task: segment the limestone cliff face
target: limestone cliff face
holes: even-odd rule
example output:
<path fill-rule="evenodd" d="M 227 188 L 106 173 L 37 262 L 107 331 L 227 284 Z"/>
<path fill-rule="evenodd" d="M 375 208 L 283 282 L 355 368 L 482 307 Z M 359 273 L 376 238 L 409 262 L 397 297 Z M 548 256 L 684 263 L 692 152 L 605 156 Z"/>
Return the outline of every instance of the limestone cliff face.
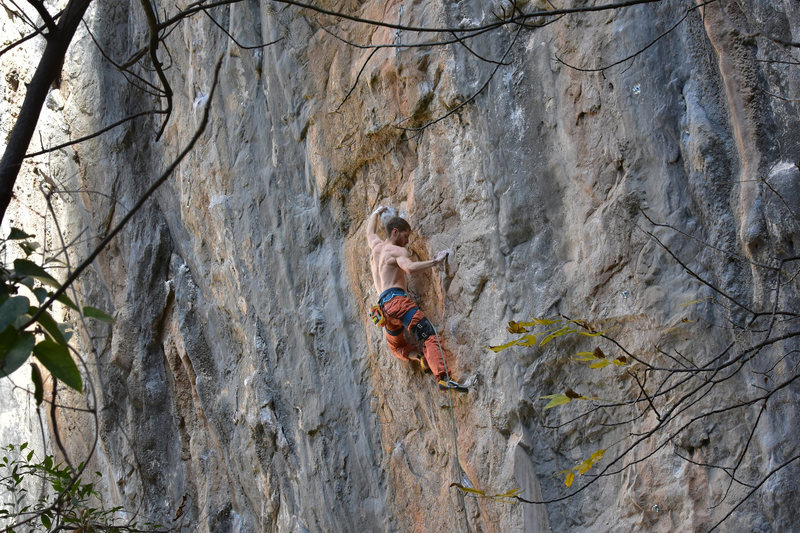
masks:
<path fill-rule="evenodd" d="M 728 483 L 724 473 L 680 461 L 675 451 L 701 462 L 737 460 L 714 455 L 724 442 L 747 438 L 753 413 L 731 412 L 657 450 L 658 440 L 634 457 L 655 456 L 568 499 L 545 505 L 517 505 L 460 497 L 454 481 L 497 493 L 520 487 L 529 500 L 565 495 L 562 473 L 598 450 L 626 440 L 628 428 L 595 426 L 601 418 L 547 430 L 579 413 L 578 407 L 544 411 L 541 396 L 573 388 L 582 394 L 636 398 L 636 383 L 620 369 L 589 370 L 569 359 L 581 346 L 575 340 L 493 353 L 484 346 L 505 343 L 507 321 L 564 314 L 619 332 L 613 336 L 631 350 L 655 361 L 661 344 L 702 360 L 733 339 L 722 307 L 681 305 L 713 295 L 646 234 L 658 223 L 670 224 L 696 239 L 668 230 L 656 233 L 686 264 L 754 308 L 770 302 L 770 283 L 755 269 L 716 252 L 721 248 L 763 262 L 775 248 L 797 254 L 800 151 L 797 68 L 776 61 L 797 53 L 749 34 L 760 30 L 785 41 L 798 41 L 800 6 L 788 1 L 770 3 L 718 2 L 694 11 L 670 1 L 601 14 L 571 16 L 534 31 L 504 28 L 471 42 L 476 55 L 503 62 L 483 92 L 456 113 L 420 132 L 406 130 L 437 119 L 479 90 L 496 66 L 461 47 L 360 49 L 351 45 L 411 43 L 436 37 L 342 21 L 268 2 L 247 2 L 212 12 L 218 23 L 244 45 L 281 41 L 259 50 L 240 49 L 206 16 L 184 22 L 169 36 L 176 106 L 162 140 L 153 141 L 156 123 L 137 123 L 61 153 L 64 182 L 87 191 L 66 203 L 72 233 L 85 226 L 99 236 L 131 206 L 193 134 L 210 88 L 214 63 L 222 55 L 222 80 L 212 103 L 212 121 L 201 142 L 150 204 L 100 258 L 81 288 L 116 315 L 115 325 L 97 333 L 95 376 L 101 407 L 99 468 L 107 475 L 109 498 L 152 519 L 201 531 L 603 531 L 708 529 L 729 510 L 715 506 Z M 416 232 L 410 247 L 423 260 L 441 249 L 453 250 L 445 268 L 417 275 L 409 287 L 439 331 L 452 374 L 474 384 L 470 394 L 455 398 L 452 411 L 458 436 L 456 457 L 448 401 L 419 370 L 394 358 L 364 312 L 375 300 L 364 233 L 367 216 L 380 203 L 404 212 Z M 84 32 L 73 50 L 59 94 L 72 139 L 155 103 L 112 71 Z M 323 2 L 320 6 L 405 25 L 450 27 L 490 22 L 493 6 L 486 2 L 389 2 Z M 731 528 L 771 530 L 796 521 L 796 470 L 785 470 L 739 512 Z M 143 40 L 141 13 L 124 2 L 97 2 L 88 23 L 114 57 L 127 56 Z M 754 449 L 774 465 L 795 454 L 785 443 L 797 440 L 797 411 L 788 395 L 765 414 Z M 603 72 L 576 71 L 611 64 L 653 43 L 641 55 Z M 721 400 L 716 390 L 703 400 L 712 406 Z"/>

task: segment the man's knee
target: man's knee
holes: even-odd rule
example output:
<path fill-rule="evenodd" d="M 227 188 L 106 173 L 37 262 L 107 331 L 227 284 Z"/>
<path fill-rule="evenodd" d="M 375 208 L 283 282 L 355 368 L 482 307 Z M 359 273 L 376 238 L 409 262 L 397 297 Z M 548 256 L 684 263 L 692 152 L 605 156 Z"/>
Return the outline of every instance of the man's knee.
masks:
<path fill-rule="evenodd" d="M 416 337 L 420 342 L 424 342 L 427 338 L 435 334 L 435 330 L 430 322 L 427 318 L 423 318 L 414 326 L 410 328 L 411 331 Z"/>

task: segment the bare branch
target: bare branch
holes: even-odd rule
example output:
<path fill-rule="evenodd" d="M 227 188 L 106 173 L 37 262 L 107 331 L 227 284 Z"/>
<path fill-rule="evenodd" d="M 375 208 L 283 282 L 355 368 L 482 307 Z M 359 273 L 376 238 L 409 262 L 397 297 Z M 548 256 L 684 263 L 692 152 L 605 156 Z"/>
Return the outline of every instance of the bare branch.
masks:
<path fill-rule="evenodd" d="M 601 72 L 636 58 L 653 46 L 659 41 L 674 31 L 679 25 L 685 21 L 689 14 L 700 7 L 716 0 L 709 0 L 703 4 L 694 6 L 687 9 L 683 16 L 668 29 L 662 33 L 645 46 L 639 49 L 626 57 L 604 66 L 592 68 L 583 68 L 571 65 L 555 55 L 555 60 L 560 63 L 571 69 L 582 72 Z"/>
<path fill-rule="evenodd" d="M 595 12 L 620 9 L 642 4 L 658 3 L 665 0 L 631 0 L 622 2 L 571 8 L 533 11 L 515 16 L 511 18 L 483 25 L 463 27 L 423 27 L 397 24 L 371 19 L 367 19 L 335 11 L 325 9 L 309 4 L 292 0 L 272 0 L 273 2 L 285 4 L 305 9 L 336 18 L 374 26 L 400 30 L 424 33 L 459 33 L 498 28 L 508 25 L 518 25 L 532 18 L 551 17 L 568 14 Z"/>
<path fill-rule="evenodd" d="M 152 64 L 161 82 L 166 102 L 165 117 L 159 130 L 156 136 L 156 141 L 160 138 L 164 131 L 172 110 L 172 100 L 173 92 L 164 72 L 161 61 L 158 58 L 157 52 L 160 41 L 158 20 L 151 4 L 149 0 L 139 0 L 144 12 L 150 34 L 148 50 Z"/>
<path fill-rule="evenodd" d="M 252 45 L 250 46 L 242 44 L 230 33 L 210 14 L 208 9 L 203 9 L 202 12 L 229 38 L 240 48 L 246 50 L 261 49 L 275 44 L 283 40 L 285 37 L 281 37 L 273 41 L 256 45 Z"/>
<path fill-rule="evenodd" d="M 764 476 L 754 487 L 751 491 L 747 494 L 734 506 L 730 509 L 728 513 L 713 526 L 709 531 L 709 533 L 715 530 L 726 520 L 732 515 L 734 511 L 746 501 L 769 479 L 778 472 L 800 458 L 800 455 L 796 455 L 777 466 Z"/>
<path fill-rule="evenodd" d="M 420 133 L 429 127 L 443 120 L 452 115 L 471 102 L 481 93 L 486 89 L 500 67 L 504 64 L 503 62 L 514 46 L 523 28 L 522 26 L 519 26 L 511 42 L 504 53 L 500 61 L 495 66 L 491 73 L 481 87 L 467 99 L 460 103 L 443 115 L 433 120 L 427 122 L 421 126 L 412 128 L 404 127 L 398 125 L 411 119 L 407 118 L 402 120 L 394 127 L 407 131 Z"/>
<path fill-rule="evenodd" d="M 107 54 L 89 27 L 84 20 L 84 27 L 98 50 L 105 60 L 111 64 L 125 76 L 127 82 L 133 86 L 152 96 L 163 97 L 163 92 L 161 88 L 133 72 L 130 69 L 137 61 L 146 55 L 148 48 L 144 47 L 132 56 L 137 59 L 132 62 L 128 62 L 123 64 L 119 64 Z M 136 83 L 127 77 L 130 76 L 136 80 Z M 138 85 L 139 82 L 145 85 L 145 88 Z"/>
<path fill-rule="evenodd" d="M 54 294 L 40 306 L 38 310 L 21 329 L 25 329 L 36 321 L 40 315 L 56 301 L 94 260 L 100 253 L 128 222 L 141 208 L 144 204 L 171 175 L 181 162 L 192 150 L 208 124 L 211 104 L 216 89 L 223 56 L 221 56 L 217 63 L 209 96 L 200 125 L 186 146 L 160 176 L 154 182 L 121 220 L 113 230 L 109 232 L 83 262 L 78 265 Z"/>
<path fill-rule="evenodd" d="M 36 10 L 42 18 L 50 34 L 54 34 L 57 30 L 55 22 L 53 18 L 47 10 L 44 4 L 41 0 L 27 0 Z"/>
<path fill-rule="evenodd" d="M 12 197 L 15 184 L 26 152 L 36 127 L 46 97 L 52 83 L 60 74 L 65 55 L 82 17 L 92 0 L 71 0 L 63 12 L 59 21 L 57 33 L 50 35 L 26 94 L 17 118 L 7 141 L 6 148 L 0 161 L 0 222 L 3 218 Z"/>
<path fill-rule="evenodd" d="M 25 155 L 25 158 L 32 158 L 65 148 L 91 139 L 99 136 L 106 132 L 119 126 L 142 116 L 147 116 L 155 114 L 164 114 L 167 112 L 163 110 L 153 110 L 142 112 L 126 117 L 93 133 L 74 140 L 63 143 L 58 145 Z"/>

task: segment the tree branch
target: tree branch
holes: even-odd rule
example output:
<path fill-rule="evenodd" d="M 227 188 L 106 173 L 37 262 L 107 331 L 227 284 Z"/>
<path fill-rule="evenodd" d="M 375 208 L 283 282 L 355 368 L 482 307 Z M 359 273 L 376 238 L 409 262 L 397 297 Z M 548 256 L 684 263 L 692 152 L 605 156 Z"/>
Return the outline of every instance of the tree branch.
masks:
<path fill-rule="evenodd" d="M 43 303 L 29 321 L 19 329 L 24 329 L 33 324 L 44 311 L 52 305 L 96 258 L 100 253 L 141 208 L 144 204 L 171 175 L 182 161 L 193 149 L 195 144 L 205 130 L 209 120 L 211 103 L 217 87 L 218 79 L 223 57 L 221 56 L 216 65 L 211 89 L 200 125 L 186 146 L 177 157 L 155 181 L 114 228 L 104 237 L 100 243 L 89 255 L 67 278 L 58 290 L 47 300 Z"/>

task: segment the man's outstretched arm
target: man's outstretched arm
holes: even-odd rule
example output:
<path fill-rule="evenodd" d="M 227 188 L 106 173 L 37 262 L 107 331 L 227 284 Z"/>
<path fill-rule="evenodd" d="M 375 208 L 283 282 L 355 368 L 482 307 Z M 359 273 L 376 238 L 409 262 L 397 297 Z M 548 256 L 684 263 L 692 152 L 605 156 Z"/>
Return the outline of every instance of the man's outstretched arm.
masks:
<path fill-rule="evenodd" d="M 367 225 L 367 239 L 370 250 L 382 241 L 376 232 L 377 228 L 377 223 L 381 214 L 388 209 L 386 206 L 379 206 L 370 216 Z"/>
<path fill-rule="evenodd" d="M 448 255 L 446 251 L 440 251 L 437 255 L 435 259 L 424 261 L 411 261 L 410 257 L 406 256 L 398 257 L 396 260 L 397 264 L 401 269 L 409 274 L 413 274 L 433 267 L 443 262 Z"/>

